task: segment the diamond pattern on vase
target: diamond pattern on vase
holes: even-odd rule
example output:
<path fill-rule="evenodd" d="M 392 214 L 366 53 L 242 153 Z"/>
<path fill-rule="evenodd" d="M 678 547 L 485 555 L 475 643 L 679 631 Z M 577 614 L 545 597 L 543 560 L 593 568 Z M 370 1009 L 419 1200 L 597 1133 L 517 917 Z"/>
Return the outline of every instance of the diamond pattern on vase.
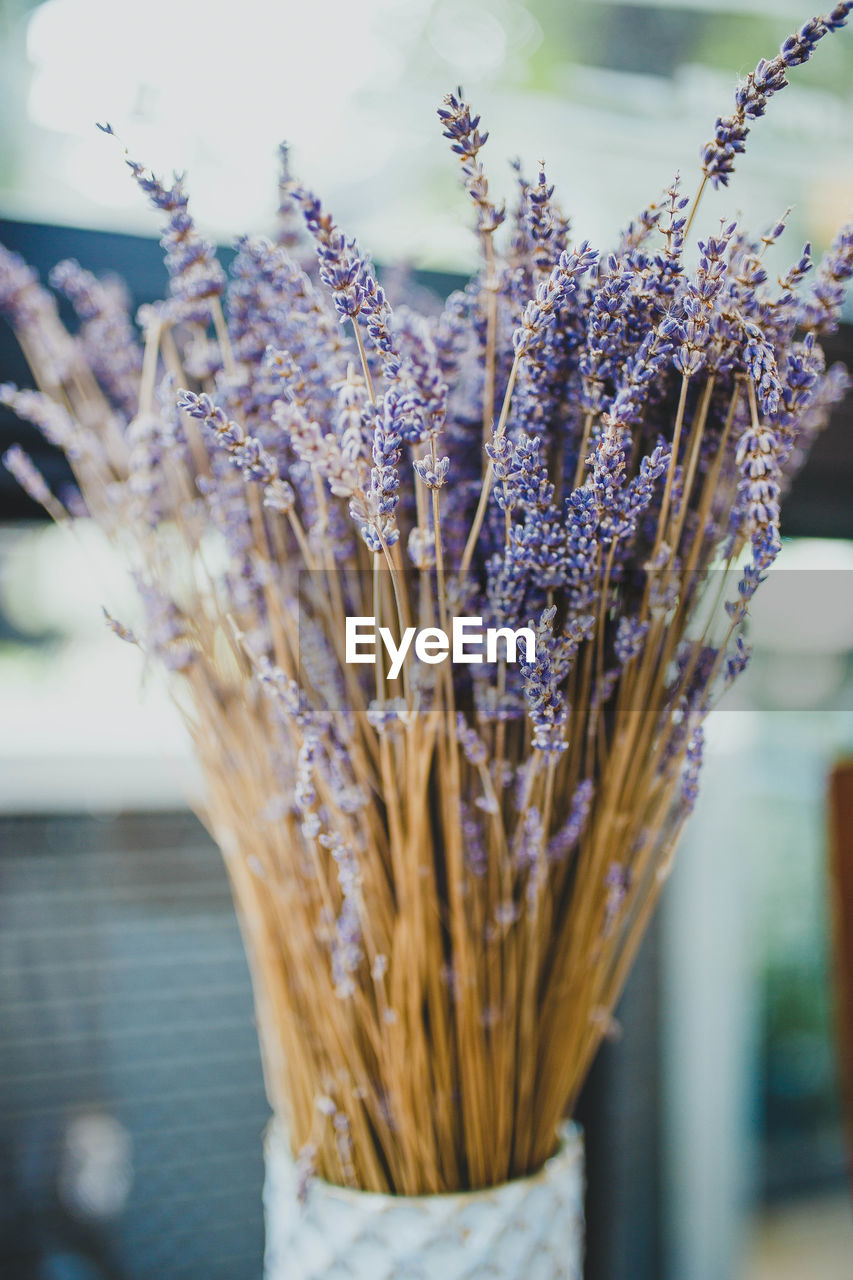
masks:
<path fill-rule="evenodd" d="M 408 1197 L 354 1191 L 315 1180 L 304 1205 L 297 1198 L 297 1171 L 281 1126 L 271 1123 L 265 1143 L 266 1177 L 264 1196 L 266 1231 L 265 1280 L 581 1280 L 583 1252 L 583 1143 L 577 1126 L 565 1126 L 559 1150 L 538 1174 L 485 1190 L 456 1194 Z"/>

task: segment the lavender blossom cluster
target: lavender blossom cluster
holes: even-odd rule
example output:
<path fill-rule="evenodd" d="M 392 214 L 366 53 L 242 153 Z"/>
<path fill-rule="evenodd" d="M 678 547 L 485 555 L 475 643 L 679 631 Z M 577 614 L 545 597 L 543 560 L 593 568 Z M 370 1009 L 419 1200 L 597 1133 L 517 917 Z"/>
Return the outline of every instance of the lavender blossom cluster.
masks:
<path fill-rule="evenodd" d="M 252 678 L 267 696 L 283 807 L 336 863 L 342 908 L 329 927 L 336 989 L 346 995 L 364 956 L 359 929 L 360 851 L 336 829 L 321 795 L 334 793 L 339 811 L 352 814 L 367 803 L 352 770 L 352 742 L 359 729 L 351 682 L 360 682 L 368 725 L 379 738 L 402 731 L 413 713 L 412 690 L 390 689 L 379 698 L 363 673 L 343 673 L 317 608 L 298 672 L 285 669 L 278 638 L 298 602 L 298 570 L 338 574 L 343 609 L 350 607 L 350 575 L 388 571 L 404 581 L 413 617 L 442 599 L 447 609 L 481 617 L 485 628 L 536 628 L 535 661 L 454 668 L 451 730 L 475 781 L 464 811 L 471 866 L 478 865 L 490 813 L 524 815 L 516 857 L 527 868 L 565 864 L 594 813 L 601 770 L 595 737 L 632 690 L 640 698 L 650 645 L 666 657 L 667 623 L 690 603 L 696 578 L 712 564 L 742 564 L 723 634 L 699 651 L 686 640 L 670 656 L 660 768 L 679 770 L 682 813 L 693 807 L 703 747 L 702 721 L 718 690 L 740 674 L 749 656 L 742 632 L 751 598 L 780 549 L 780 503 L 795 471 L 848 383 L 842 368 L 826 368 L 819 338 L 835 328 L 853 267 L 853 221 L 844 227 L 820 263 L 798 246 L 787 274 L 773 281 L 764 260 L 783 225 L 755 237 L 729 219 L 701 234 L 694 266 L 685 244 L 695 211 L 677 177 L 604 254 L 577 240 L 542 168 L 531 181 L 518 168 L 512 209 L 494 203 L 482 158 L 488 136 L 460 94 L 450 94 L 438 112 L 474 208 L 484 264 L 467 285 L 433 307 L 392 306 L 373 264 L 309 190 L 284 173 L 277 234 L 241 238 L 228 278 L 192 218 L 182 177 L 166 184 L 130 160 L 131 175 L 163 219 L 170 299 L 143 314 L 141 342 L 120 291 L 68 261 L 51 275 L 81 319 L 72 339 L 60 327 L 54 302 L 22 260 L 0 248 L 0 309 L 49 373 L 44 394 L 0 386 L 0 397 L 69 453 L 91 511 L 110 528 L 200 530 L 221 547 L 214 587 L 252 657 Z M 844 24 L 853 0 L 808 23 L 748 77 L 701 155 L 702 173 L 713 186 L 727 186 L 751 125 L 824 36 Z M 138 640 L 173 670 L 186 672 L 203 659 L 186 606 L 143 573 L 139 580 L 146 615 Z M 556 770 L 569 755 L 551 829 L 529 799 L 531 757 Z M 6 462 L 35 498 L 51 497 L 17 448 Z M 76 411 L 73 387 L 84 364 L 94 379 L 85 411 Z M 608 882 L 612 916 L 626 891 L 619 867 Z M 516 743 L 514 759 L 493 750 L 498 739 Z"/>

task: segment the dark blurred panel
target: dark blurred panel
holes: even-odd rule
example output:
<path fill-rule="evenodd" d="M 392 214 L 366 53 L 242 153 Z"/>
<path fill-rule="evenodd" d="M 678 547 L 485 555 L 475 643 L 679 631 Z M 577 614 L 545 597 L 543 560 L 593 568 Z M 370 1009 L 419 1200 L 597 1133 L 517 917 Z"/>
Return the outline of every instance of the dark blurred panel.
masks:
<path fill-rule="evenodd" d="M 168 284 L 162 251 L 156 239 L 119 233 L 40 224 L 0 219 L 0 240 L 7 248 L 20 254 L 38 270 L 44 281 L 54 263 L 69 257 L 77 258 L 83 265 L 97 274 L 112 273 L 120 275 L 129 289 L 135 307 L 162 295 Z"/>
<path fill-rule="evenodd" d="M 829 796 L 830 840 L 830 887 L 834 946 L 833 953 L 834 1028 L 845 1117 L 847 1172 L 853 1192 L 853 760 L 849 759 L 837 764 L 830 775 Z"/>
<path fill-rule="evenodd" d="M 536 7 L 548 13 L 549 23 L 565 33 L 566 41 L 583 65 L 601 67 L 614 71 L 671 78 L 683 65 L 701 60 L 710 36 L 719 26 L 719 16 L 688 5 L 588 4 L 568 6 L 557 0 L 540 0 Z"/>
<path fill-rule="evenodd" d="M 839 1082 L 835 1056 L 830 981 L 821 947 L 816 945 L 811 955 L 794 953 L 787 964 L 773 963 L 764 972 L 756 1074 L 761 1087 L 757 1098 L 760 1141 L 760 1191 L 764 1201 L 785 1200 L 801 1194 L 815 1194 L 837 1188 L 844 1179 L 844 1157 L 840 1118 Z"/>
<path fill-rule="evenodd" d="M 847 398 L 837 410 L 825 432 L 815 442 L 806 464 L 783 502 L 782 531 L 785 536 L 853 538 L 853 393 L 848 392 Z M 853 371 L 853 325 L 846 324 L 836 333 L 822 339 L 828 364 L 841 362 Z"/>
<path fill-rule="evenodd" d="M 586 1206 L 587 1230 L 585 1280 L 659 1280 L 663 1274 L 661 1171 L 660 931 L 656 920 L 643 944 L 617 1012 L 614 1040 L 603 1044 L 578 1104 L 577 1117 L 586 1134 L 587 1191 Z"/>
<path fill-rule="evenodd" d="M 262 1131 L 268 1115 L 252 1013 L 249 978 L 220 855 L 195 819 L 186 814 L 102 820 L 87 818 L 0 819 L 0 1025 L 0 1276 L 12 1280 L 48 1275 L 114 1277 L 126 1280 L 259 1280 L 262 1254 Z"/>

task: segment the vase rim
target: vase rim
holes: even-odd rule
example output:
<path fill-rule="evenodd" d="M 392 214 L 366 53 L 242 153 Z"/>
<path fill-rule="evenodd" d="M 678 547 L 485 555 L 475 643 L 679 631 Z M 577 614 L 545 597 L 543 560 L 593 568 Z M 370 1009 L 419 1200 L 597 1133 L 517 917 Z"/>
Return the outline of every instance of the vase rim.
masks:
<path fill-rule="evenodd" d="M 406 1195 L 365 1190 L 331 1183 L 319 1177 L 311 1178 L 310 1188 L 321 1190 L 323 1195 L 347 1202 L 357 1202 L 366 1209 L 373 1203 L 377 1208 L 391 1200 L 396 1204 L 410 1204 L 414 1206 L 443 1201 L 465 1199 L 472 1202 L 493 1198 L 506 1188 L 523 1186 L 548 1181 L 576 1164 L 583 1168 L 583 1130 L 575 1121 L 563 1121 L 557 1128 L 558 1144 L 556 1150 L 536 1172 L 489 1186 L 466 1190 Z M 283 1146 L 288 1157 L 292 1159 L 284 1124 L 274 1116 L 268 1124 L 265 1136 L 265 1147 Z"/>

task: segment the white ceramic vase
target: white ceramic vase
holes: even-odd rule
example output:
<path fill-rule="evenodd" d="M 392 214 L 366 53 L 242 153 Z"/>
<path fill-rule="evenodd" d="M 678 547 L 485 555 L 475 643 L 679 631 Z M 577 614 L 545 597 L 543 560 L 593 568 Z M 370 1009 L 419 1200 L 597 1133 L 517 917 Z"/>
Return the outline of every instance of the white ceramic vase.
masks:
<path fill-rule="evenodd" d="M 304 1204 L 298 1202 L 296 1169 L 282 1128 L 274 1122 L 268 1129 L 265 1146 L 266 1177 L 264 1192 L 266 1235 L 264 1280 L 581 1280 L 583 1265 L 583 1210 L 584 1170 L 582 1133 L 575 1125 L 564 1126 L 558 1151 L 537 1174 L 486 1190 L 454 1194 L 407 1197 L 356 1191 L 314 1180 Z"/>

